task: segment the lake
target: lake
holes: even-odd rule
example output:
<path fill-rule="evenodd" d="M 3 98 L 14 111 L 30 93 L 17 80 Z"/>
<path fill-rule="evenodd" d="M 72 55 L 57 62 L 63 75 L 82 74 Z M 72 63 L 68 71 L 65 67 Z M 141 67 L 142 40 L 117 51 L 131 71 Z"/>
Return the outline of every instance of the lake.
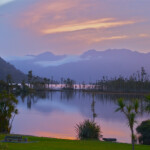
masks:
<path fill-rule="evenodd" d="M 91 106 L 93 99 L 91 93 L 77 92 L 67 91 L 69 92 L 61 92 L 40 92 L 35 95 L 26 96 L 19 96 L 18 98 L 19 102 L 17 107 L 19 112 L 15 117 L 12 128 L 11 133 L 20 134 L 40 136 L 47 137 L 61 138 L 70 139 L 75 139 L 77 138 L 76 134 L 75 129 L 76 124 L 82 122 L 86 119 L 92 119 L 92 111 Z M 124 115 L 119 112 L 115 112 L 117 100 L 119 97 L 123 97 L 126 102 L 131 102 L 133 98 L 140 98 L 140 107 L 142 112 L 144 102 L 144 96 L 140 95 L 104 94 L 95 94 L 94 98 L 95 100 L 95 111 L 97 115 L 95 122 L 100 125 L 103 137 L 108 138 L 117 138 L 117 142 L 121 142 L 130 143 L 130 131 L 127 124 L 127 120 L 125 119 Z M 148 119 L 148 114 L 143 114 L 138 117 L 138 122 L 136 126 L 141 123 L 142 120 Z"/>

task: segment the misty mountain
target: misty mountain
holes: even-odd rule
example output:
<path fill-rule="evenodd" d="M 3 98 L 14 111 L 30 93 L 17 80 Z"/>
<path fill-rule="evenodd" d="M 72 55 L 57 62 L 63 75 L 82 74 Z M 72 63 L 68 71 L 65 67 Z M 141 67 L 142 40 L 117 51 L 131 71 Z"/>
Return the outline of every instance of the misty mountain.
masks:
<path fill-rule="evenodd" d="M 34 59 L 30 59 L 30 61 L 50 61 L 48 60 L 53 61 L 55 61 L 63 59 L 67 56 L 65 55 L 54 55 L 53 53 L 49 52 L 45 52 L 36 56 L 32 55 L 26 55 L 28 56 L 32 56 L 30 57 Z"/>
<path fill-rule="evenodd" d="M 90 50 L 86 52 L 81 55 L 55 55 L 50 52 L 43 53 L 39 55 L 28 55 L 26 56 L 22 59 L 14 58 L 16 59 L 9 59 L 7 60 L 17 68 L 25 73 L 26 73 L 30 70 L 32 70 L 34 75 L 38 75 L 42 77 L 46 77 L 51 78 L 53 75 L 53 79 L 60 80 L 61 77 L 65 78 L 69 77 L 79 82 L 83 81 L 90 82 L 100 79 L 104 76 L 113 77 L 117 76 L 122 75 L 127 77 L 132 74 L 138 70 L 142 67 L 144 67 L 149 74 L 150 72 L 150 53 L 141 53 L 125 49 L 107 49 L 109 50 L 102 51 Z"/>
<path fill-rule="evenodd" d="M 12 80 L 16 82 L 21 82 L 21 81 L 26 79 L 27 78 L 25 74 L 18 70 L 12 65 L 8 63 L 5 61 L 0 57 L 0 80 L 6 80 L 6 77 L 9 73 L 12 77 Z"/>

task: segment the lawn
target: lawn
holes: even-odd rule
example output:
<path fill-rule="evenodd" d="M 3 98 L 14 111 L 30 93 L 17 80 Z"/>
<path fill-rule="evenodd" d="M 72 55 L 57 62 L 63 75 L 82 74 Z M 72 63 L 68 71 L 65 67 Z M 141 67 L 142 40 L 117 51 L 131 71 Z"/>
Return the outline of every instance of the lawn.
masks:
<path fill-rule="evenodd" d="M 132 148 L 130 144 L 112 143 L 103 142 L 95 141 L 84 141 L 72 140 L 54 139 L 50 138 L 36 137 L 27 137 L 29 141 L 38 141 L 35 143 L 28 143 L 24 144 L 16 143 L 3 143 L 3 145 L 7 145 L 8 149 L 9 150 L 131 150 L 131 148 Z M 142 145 L 136 145 L 135 148 L 135 150 L 150 150 L 150 146 Z M 0 140 L 4 139 L 4 135 L 0 135 Z"/>

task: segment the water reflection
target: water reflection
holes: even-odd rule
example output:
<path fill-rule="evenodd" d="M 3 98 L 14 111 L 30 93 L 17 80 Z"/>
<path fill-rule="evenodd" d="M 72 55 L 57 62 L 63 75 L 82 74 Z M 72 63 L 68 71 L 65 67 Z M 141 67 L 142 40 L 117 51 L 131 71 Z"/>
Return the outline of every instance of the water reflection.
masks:
<path fill-rule="evenodd" d="M 95 122 L 95 117 L 96 119 L 97 115 L 95 111 L 95 103 L 96 105 L 95 98 L 95 94 L 93 92 L 92 97 L 91 109 L 92 113 L 92 122 Z"/>
<path fill-rule="evenodd" d="M 131 99 L 138 98 L 140 102 L 141 114 L 138 118 L 138 124 L 140 124 L 142 120 L 144 120 L 148 117 L 145 113 L 143 116 L 144 104 L 144 96 L 140 95 L 104 94 L 95 93 L 93 99 L 92 93 L 77 92 L 69 91 L 64 92 L 39 92 L 33 95 L 33 94 L 22 97 L 22 96 L 18 97 L 19 101 L 18 107 L 19 111 L 19 115 L 17 115 L 14 121 L 12 132 L 14 133 L 25 134 L 40 136 L 75 139 L 76 137 L 75 128 L 74 128 L 77 123 L 81 122 L 86 119 L 92 119 L 96 121 L 101 127 L 102 133 L 104 137 L 111 138 L 117 138 L 118 141 L 125 142 L 130 142 L 130 132 L 127 126 L 127 123 L 124 117 L 121 113 L 115 113 L 116 105 L 118 98 L 123 97 L 127 103 L 131 102 Z"/>

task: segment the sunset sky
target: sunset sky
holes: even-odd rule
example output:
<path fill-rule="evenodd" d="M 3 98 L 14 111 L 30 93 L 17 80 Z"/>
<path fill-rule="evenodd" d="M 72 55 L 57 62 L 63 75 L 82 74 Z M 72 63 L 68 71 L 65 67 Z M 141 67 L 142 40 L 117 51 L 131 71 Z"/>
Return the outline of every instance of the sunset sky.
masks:
<path fill-rule="evenodd" d="M 48 51 L 52 52 L 56 54 L 80 54 L 90 49 L 103 50 L 111 48 L 123 48 L 130 49 L 135 51 L 144 52 L 150 52 L 150 0 L 0 0 L 0 56 L 20 56 L 30 54 L 38 54 L 43 52 Z"/>

